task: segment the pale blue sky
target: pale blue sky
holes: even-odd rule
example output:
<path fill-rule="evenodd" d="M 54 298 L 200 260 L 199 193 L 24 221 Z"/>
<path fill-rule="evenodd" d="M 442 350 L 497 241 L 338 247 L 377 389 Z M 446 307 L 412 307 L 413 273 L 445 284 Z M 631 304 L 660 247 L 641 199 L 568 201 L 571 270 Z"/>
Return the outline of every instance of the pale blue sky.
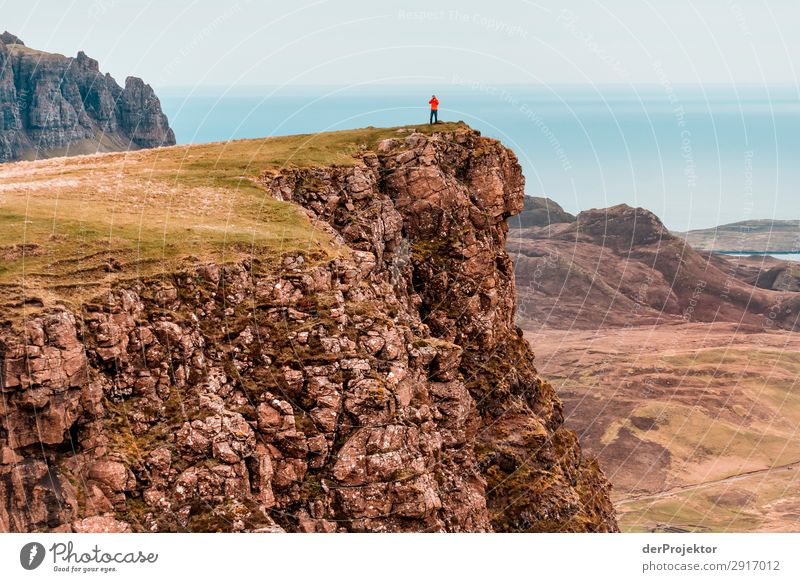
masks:
<path fill-rule="evenodd" d="M 262 1 L 252 0 L 160 2 L 153 0 L 0 0 L 1 26 L 20 36 L 31 47 L 71 55 L 83 49 L 121 82 L 127 74 L 139 75 L 156 87 L 173 86 L 389 83 L 418 84 L 473 81 L 490 84 L 511 83 L 698 83 L 797 83 L 797 60 L 800 55 L 800 3 L 796 0 L 603 0 L 500 0 L 374 1 L 336 0 Z"/>

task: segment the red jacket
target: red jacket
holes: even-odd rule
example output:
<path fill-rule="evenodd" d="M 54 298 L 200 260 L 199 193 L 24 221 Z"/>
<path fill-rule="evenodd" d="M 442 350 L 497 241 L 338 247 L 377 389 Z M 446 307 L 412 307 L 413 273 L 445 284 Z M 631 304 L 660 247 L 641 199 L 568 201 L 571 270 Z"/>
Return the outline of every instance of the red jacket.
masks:
<path fill-rule="evenodd" d="M 438 106 L 439 102 L 435 97 L 429 101 L 430 107 L 431 105 L 431 110 L 438 110 Z"/>

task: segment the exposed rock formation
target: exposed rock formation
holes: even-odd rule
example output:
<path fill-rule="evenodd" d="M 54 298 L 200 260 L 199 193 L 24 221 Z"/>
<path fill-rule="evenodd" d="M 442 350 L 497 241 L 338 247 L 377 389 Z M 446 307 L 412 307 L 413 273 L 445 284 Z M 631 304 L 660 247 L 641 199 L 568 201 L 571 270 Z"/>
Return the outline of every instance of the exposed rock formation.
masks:
<path fill-rule="evenodd" d="M 285 255 L 277 266 L 254 258 L 246 264 L 201 264 L 170 276 L 118 285 L 77 313 L 58 306 L 23 323 L 9 322 L 0 332 L 4 413 L 0 418 L 0 530 L 147 531 L 612 531 L 617 528 L 607 482 L 595 462 L 582 457 L 575 434 L 563 426 L 562 406 L 551 385 L 537 376 L 531 350 L 514 324 L 515 290 L 513 266 L 505 250 L 508 217 L 521 211 L 524 181 L 514 153 L 468 129 L 382 141 L 353 166 L 288 169 L 264 172 L 259 180 L 273 196 L 305 206 L 318 227 L 340 242 L 343 254 L 332 261 L 311 253 Z"/>
<path fill-rule="evenodd" d="M 175 144 L 175 137 L 151 87 L 138 78 L 128 76 L 123 90 L 110 75 L 101 73 L 97 61 L 80 52 L 75 59 L 27 48 L 19 39 L 5 32 L 0 38 L 0 162 L 109 151 L 155 147 Z"/>
<path fill-rule="evenodd" d="M 512 228 L 525 228 L 535 226 L 546 226 L 551 224 L 564 223 L 570 223 L 575 221 L 576 217 L 566 211 L 557 203 L 550 198 L 529 196 L 524 196 L 524 204 L 522 212 L 510 219 L 509 223 Z"/>
<path fill-rule="evenodd" d="M 15 44 L 24 46 L 24 42 L 16 36 L 12 34 L 5 30 L 0 36 L 0 41 L 8 45 Z"/>

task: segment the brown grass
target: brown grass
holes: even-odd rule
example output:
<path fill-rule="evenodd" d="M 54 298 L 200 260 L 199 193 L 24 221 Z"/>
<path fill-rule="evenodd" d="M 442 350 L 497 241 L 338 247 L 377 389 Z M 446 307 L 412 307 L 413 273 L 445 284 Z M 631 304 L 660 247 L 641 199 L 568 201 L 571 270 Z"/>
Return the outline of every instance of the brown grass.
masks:
<path fill-rule="evenodd" d="M 540 371 L 552 381 L 563 397 L 568 426 L 579 430 L 585 455 L 598 455 L 602 469 L 612 481 L 620 527 L 627 532 L 667 527 L 703 531 L 796 531 L 800 505 L 797 469 L 770 470 L 800 461 L 800 448 L 797 437 L 800 420 L 800 396 L 796 387 L 800 369 L 800 335 L 794 332 L 744 330 L 731 323 L 705 324 L 686 323 L 678 325 L 647 326 L 591 332 L 547 330 L 530 337 L 536 349 Z"/>

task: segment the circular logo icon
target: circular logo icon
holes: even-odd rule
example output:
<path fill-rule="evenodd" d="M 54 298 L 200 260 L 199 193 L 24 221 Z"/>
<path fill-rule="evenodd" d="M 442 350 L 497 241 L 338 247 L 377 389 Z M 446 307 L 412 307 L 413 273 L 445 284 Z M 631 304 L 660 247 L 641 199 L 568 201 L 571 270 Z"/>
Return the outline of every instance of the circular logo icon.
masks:
<path fill-rule="evenodd" d="M 45 549 L 43 545 L 37 542 L 30 542 L 23 546 L 20 552 L 20 562 L 23 568 L 27 570 L 33 570 L 40 566 L 45 557 Z"/>

